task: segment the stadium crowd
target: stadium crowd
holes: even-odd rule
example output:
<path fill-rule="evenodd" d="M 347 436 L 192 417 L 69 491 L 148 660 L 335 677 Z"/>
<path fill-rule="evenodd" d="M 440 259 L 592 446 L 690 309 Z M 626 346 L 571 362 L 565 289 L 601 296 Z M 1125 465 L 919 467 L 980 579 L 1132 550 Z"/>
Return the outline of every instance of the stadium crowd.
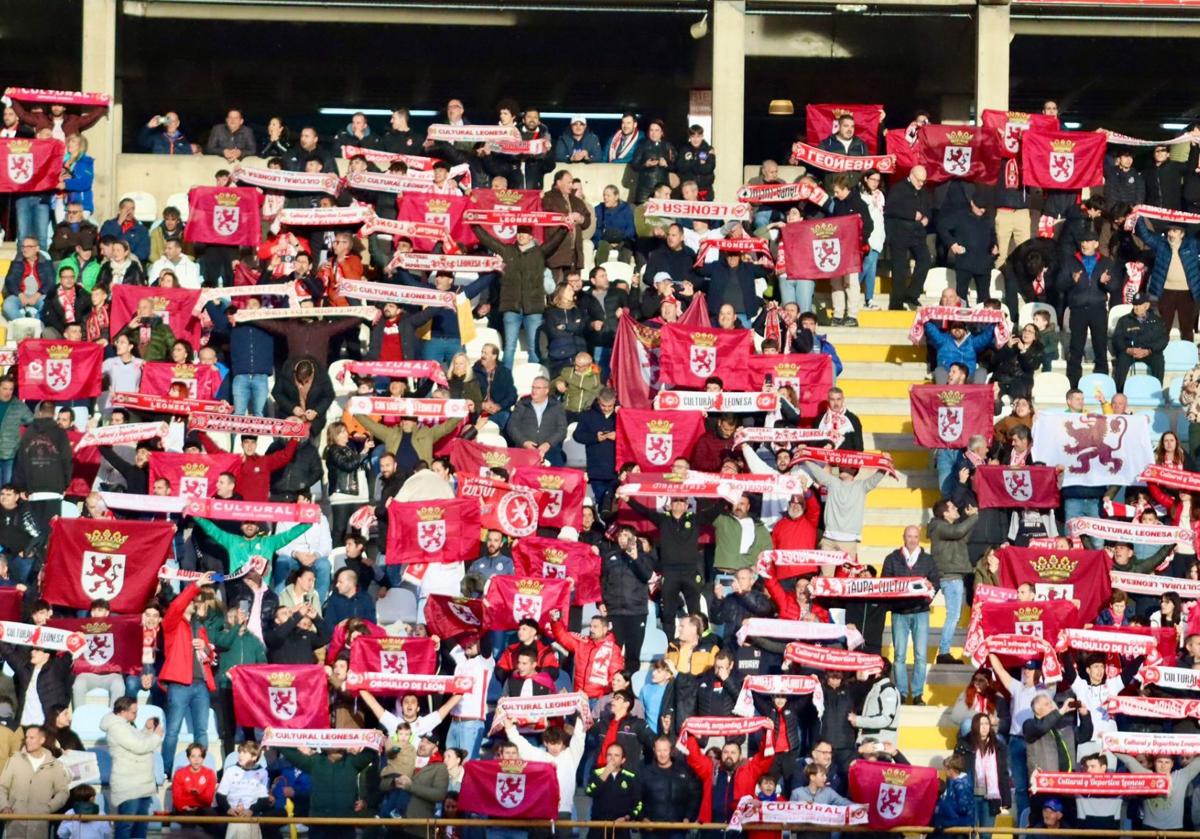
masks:
<path fill-rule="evenodd" d="M 925 164 L 853 166 L 870 151 L 847 113 L 819 146 L 829 164 L 788 183 L 770 159 L 747 187 L 750 213 L 714 191 L 715 153 L 697 125 L 675 146 L 668 125 L 628 114 L 612 138 L 598 139 L 581 116 L 554 139 L 535 110 L 507 100 L 477 126 L 454 99 L 428 137 L 398 108 L 382 133 L 359 114 L 333 139 L 276 120 L 257 138 L 236 109 L 196 145 L 172 111 L 149 119 L 138 140 L 149 153 L 214 155 L 216 193 L 262 192 L 257 248 L 200 241 L 178 206 L 147 228 L 125 197 L 111 216 L 92 202 L 93 167 L 82 132 L 104 113 L 22 101 L 11 94 L 0 137 L 64 140 L 57 187 L 16 197 L 13 216 L 19 249 L 6 277 L 3 313 L 33 359 L 0 381 L 0 593 L 11 592 L 0 651 L 13 677 L 0 708 L 0 811 L 407 817 L 527 815 L 623 822 L 790 822 L 794 833 L 858 823 L 990 827 L 1004 809 L 1021 825 L 1168 829 L 1199 828 L 1200 619 L 1190 476 L 1200 439 L 1199 365 L 1182 379 L 1189 444 L 1169 430 L 1121 456 L 1164 471 L 1112 485 L 1072 485 L 1061 463 L 1052 501 L 1038 508 L 983 500 L 981 469 L 1039 467 L 1035 418 L 1084 415 L 1083 368 L 1114 374 L 1103 417 L 1133 419 L 1121 390 L 1135 363 L 1162 379 L 1171 328 L 1193 343 L 1200 279 L 1194 212 L 1200 209 L 1200 126 L 1189 129 L 1187 163 L 1170 161 L 1171 144 L 1151 145 L 1145 169 L 1111 136 L 1103 191 L 1030 189 L 1009 174 L 929 183 Z M 834 381 L 843 364 L 823 326 L 856 327 L 862 311 L 880 308 L 874 269 L 885 254 L 891 264 L 890 308 L 913 310 L 938 391 L 985 388 L 985 426 L 932 453 L 940 492 L 925 530 L 915 521 L 879 568 L 859 559 L 868 496 L 893 470 Z M 899 748 L 901 706 L 925 704 L 931 608 L 936 592 L 946 612 L 934 667 L 976 666 L 947 717 L 959 733 L 941 774 L 911 765 Z M 813 280 L 783 250 L 797 227 L 852 217 L 857 270 Z M 491 195 L 476 223 L 462 215 L 436 235 L 402 212 L 412 192 L 423 200 Z M 628 164 L 636 185 L 585 197 L 571 169 L 599 161 Z M 1063 350 L 1070 387 L 1064 405 L 1033 405 L 1034 387 Z M 1024 548 L 1054 566 L 1040 581 L 1014 580 L 1007 557 Z M 144 824 L 63 823 L 58 835 L 145 835 Z M 954 268 L 957 281 L 933 308 L 920 301 L 931 265 Z M 71 728 L 99 691 L 110 708 L 87 745 Z M 119 553 L 154 528 L 167 528 L 159 555 Z M 547 831 L 440 827 L 441 835 L 519 836 Z M 280 180 L 258 188 L 241 161 L 257 155 Z M 55 348 L 98 345 L 103 361 L 91 369 Z M 488 215 L 505 195 L 525 201 L 515 224 Z M 752 361 L 786 356 L 792 373 L 721 355 L 736 343 Z M 399 190 L 369 188 L 375 175 L 424 179 Z M 252 837 L 278 828 L 241 823 L 212 829 Z M 445 510 L 456 497 L 482 507 L 453 520 Z M 987 634 L 959 641 L 964 610 Z M 44 837 L 43 822 L 15 822 L 7 831 Z M 1102 570 L 1085 594 L 1076 565 Z M 676 348 L 681 323 L 705 340 Z M 989 292 L 993 267 L 1002 272 L 1003 300 Z M 114 628 L 122 617 L 137 624 L 132 642 Z M 189 305 L 171 309 L 165 295 L 183 291 Z"/>

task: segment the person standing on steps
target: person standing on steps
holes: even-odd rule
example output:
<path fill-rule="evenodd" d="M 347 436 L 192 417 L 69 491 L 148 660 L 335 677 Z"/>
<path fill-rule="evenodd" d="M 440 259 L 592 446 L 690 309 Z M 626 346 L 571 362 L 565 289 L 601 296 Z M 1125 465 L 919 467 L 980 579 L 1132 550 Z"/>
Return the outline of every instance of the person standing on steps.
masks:
<path fill-rule="evenodd" d="M 961 512 L 951 500 L 943 498 L 935 504 L 932 511 L 933 518 L 927 527 L 933 560 L 936 566 L 945 603 L 946 612 L 936 664 L 958 664 L 959 660 L 949 653 L 958 624 L 964 599 L 964 579 L 974 571 L 969 558 L 967 539 L 979 520 L 977 508 L 968 504 Z"/>
<path fill-rule="evenodd" d="M 930 601 L 924 598 L 908 598 L 890 601 L 894 661 L 894 682 L 902 697 L 907 697 L 907 705 L 924 706 L 923 694 L 926 675 Z M 921 577 L 929 581 L 934 588 L 939 584 L 940 576 L 932 555 L 920 546 L 920 528 L 916 525 L 908 525 L 903 532 L 903 545 L 886 556 L 880 577 Z M 913 643 L 914 659 L 911 687 L 909 683 L 906 660 L 910 637 Z"/>

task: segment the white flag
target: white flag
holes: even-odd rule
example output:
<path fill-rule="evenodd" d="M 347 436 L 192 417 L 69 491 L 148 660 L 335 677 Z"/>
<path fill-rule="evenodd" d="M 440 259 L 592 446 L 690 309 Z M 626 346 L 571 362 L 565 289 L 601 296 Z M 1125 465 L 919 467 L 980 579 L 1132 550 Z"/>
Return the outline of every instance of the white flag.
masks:
<path fill-rule="evenodd" d="M 1113 415 L 1037 412 L 1033 428 L 1033 460 L 1053 466 L 1063 466 L 1062 486 L 1100 486 L 1136 484 L 1143 469 L 1155 461 L 1150 434 L 1150 414 Z"/>

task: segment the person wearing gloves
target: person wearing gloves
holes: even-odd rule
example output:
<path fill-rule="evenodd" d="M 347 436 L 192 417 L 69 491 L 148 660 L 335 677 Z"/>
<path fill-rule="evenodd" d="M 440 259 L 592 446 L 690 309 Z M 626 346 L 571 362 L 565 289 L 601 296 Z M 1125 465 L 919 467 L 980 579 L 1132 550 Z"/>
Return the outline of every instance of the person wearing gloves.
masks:
<path fill-rule="evenodd" d="M 119 815 L 148 815 L 157 790 L 154 768 L 154 756 L 161 748 L 164 730 L 159 718 L 150 716 L 141 730 L 134 726 L 139 706 L 135 698 L 123 696 L 117 699 L 111 712 L 100 720 L 100 729 L 105 733 L 112 760 L 112 771 L 109 789 L 109 800 Z M 148 823 L 117 822 L 114 836 L 118 839 L 145 839 Z"/>

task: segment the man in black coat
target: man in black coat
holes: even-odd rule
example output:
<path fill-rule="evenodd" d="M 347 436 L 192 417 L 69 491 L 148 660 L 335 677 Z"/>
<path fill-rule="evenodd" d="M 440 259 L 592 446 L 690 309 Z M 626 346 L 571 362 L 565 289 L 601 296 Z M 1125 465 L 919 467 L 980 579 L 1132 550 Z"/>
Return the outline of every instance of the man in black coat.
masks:
<path fill-rule="evenodd" d="M 873 224 L 869 211 L 860 191 L 854 188 L 850 175 L 841 172 L 831 179 L 831 197 L 823 209 L 832 217 L 857 214 L 862 222 L 859 246 L 866 245 L 873 231 Z M 834 313 L 831 325 L 836 326 L 856 327 L 861 295 L 858 272 L 830 279 Z"/>
<path fill-rule="evenodd" d="M 1059 271 L 1060 249 L 1053 239 L 1039 238 L 1030 238 L 1019 245 L 1010 253 L 1001 267 L 1005 296 L 1005 302 L 1014 323 L 1019 321 L 1019 296 L 1029 302 L 1047 302 L 1054 306 L 1058 298 L 1056 280 Z"/>
<path fill-rule="evenodd" d="M 969 203 L 969 213 L 940 214 L 937 223 L 937 233 L 949 256 L 949 261 L 955 271 L 957 295 L 965 302 L 968 298 L 969 288 L 973 278 L 977 293 L 977 302 L 981 302 L 989 297 L 990 276 L 995 256 L 998 252 L 994 223 L 987 213 L 986 201 L 977 194 Z"/>
<path fill-rule="evenodd" d="M 1090 333 L 1094 355 L 1094 373 L 1109 373 L 1107 330 L 1108 298 L 1116 282 L 1117 269 L 1112 261 L 1100 254 L 1098 236 L 1088 228 L 1081 235 L 1080 250 L 1071 257 L 1061 269 L 1058 282 L 1060 291 L 1070 316 L 1070 346 L 1067 367 L 1067 376 L 1072 388 L 1076 388 L 1082 373 L 1082 363 L 1085 344 Z"/>
<path fill-rule="evenodd" d="M 1145 187 L 1145 202 L 1151 205 L 1171 209 L 1181 209 L 1183 200 L 1183 182 L 1184 166 L 1182 162 L 1170 160 L 1170 147 L 1166 145 L 1159 145 L 1154 148 L 1151 163 L 1141 172 Z"/>
<path fill-rule="evenodd" d="M 653 758 L 644 765 L 638 773 L 642 782 L 644 806 L 643 819 L 654 822 L 675 822 L 694 821 L 698 814 L 702 791 L 697 780 L 684 761 L 676 758 L 674 744 L 671 738 L 664 735 L 655 739 L 653 747 Z M 658 839 L 684 839 L 688 831 L 654 831 Z"/>
<path fill-rule="evenodd" d="M 707 279 L 706 290 L 710 317 L 714 323 L 723 304 L 730 304 L 740 320 L 742 328 L 750 328 L 753 317 L 757 314 L 762 302 L 755 289 L 755 279 L 767 277 L 767 271 L 761 266 L 743 260 L 741 253 L 734 251 L 722 251 L 720 260 L 705 265 L 695 270 L 696 274 Z"/>
<path fill-rule="evenodd" d="M 923 166 L 917 165 L 910 170 L 909 177 L 892 188 L 884 211 L 887 240 L 891 251 L 892 267 L 892 284 L 889 307 L 893 310 L 917 310 L 925 279 L 931 264 L 931 259 L 926 239 L 931 209 L 930 195 L 923 189 L 928 174 Z M 909 265 L 910 256 L 915 260 L 915 269 L 910 278 Z"/>
<path fill-rule="evenodd" d="M 17 720 L 21 725 L 54 723 L 49 710 L 56 705 L 66 706 L 71 704 L 73 679 L 72 662 L 70 655 L 57 655 L 44 649 L 0 643 L 0 658 L 13 670 L 13 679 L 18 705 Z M 36 681 L 36 695 L 41 708 L 30 708 L 25 705 L 30 687 Z"/>
<path fill-rule="evenodd" d="M 627 668 L 633 670 L 639 659 L 644 636 L 649 603 L 649 582 L 652 577 L 656 553 L 645 543 L 640 541 L 632 527 L 626 525 L 619 528 L 617 534 L 617 547 L 604 554 L 601 568 L 602 614 L 609 618 L 615 638 L 621 644 Z"/>
<path fill-rule="evenodd" d="M 1142 176 L 1133 166 L 1133 154 L 1128 148 L 1120 148 L 1113 156 L 1105 155 L 1105 174 L 1104 207 L 1106 213 L 1118 204 L 1125 203 L 1135 206 L 1145 203 L 1146 189 Z"/>
<path fill-rule="evenodd" d="M 694 514 L 688 511 L 689 503 L 688 496 L 671 498 L 666 512 L 653 509 L 636 498 L 628 498 L 629 509 L 656 523 L 659 535 L 656 570 L 663 574 L 660 605 L 662 625 L 668 635 L 673 635 L 682 594 L 688 615 L 699 613 L 703 579 L 703 555 L 698 542 L 701 529 L 712 525 L 722 506 L 714 502 L 701 502 Z"/>
<path fill-rule="evenodd" d="M 1164 375 L 1164 361 L 1163 352 L 1169 340 L 1168 330 L 1157 312 L 1153 310 L 1149 296 L 1145 292 L 1134 295 L 1132 312 L 1122 316 L 1115 325 L 1112 340 L 1115 358 L 1114 379 L 1118 392 L 1122 392 L 1126 378 L 1132 365 L 1137 361 L 1147 365 L 1151 374 L 1161 382 Z"/>
<path fill-rule="evenodd" d="M 310 423 L 310 439 L 317 441 L 326 423 L 326 414 L 334 399 L 334 391 L 326 366 L 321 364 L 312 355 L 288 358 L 276 379 L 272 394 L 275 401 L 277 414 L 282 418 L 295 417 Z M 304 387 L 304 396 L 300 394 Z"/>
<path fill-rule="evenodd" d="M 892 617 L 893 650 L 897 651 L 895 657 L 898 666 L 894 668 L 894 681 L 902 697 L 909 696 L 909 705 L 923 705 L 922 695 L 924 690 L 927 660 L 930 600 L 923 598 L 906 598 L 889 601 Z M 880 577 L 918 577 L 926 579 L 936 588 L 939 582 L 938 570 L 931 553 L 920 546 L 920 527 L 910 524 L 903 531 L 903 546 L 886 555 Z M 905 659 L 911 637 L 914 648 L 914 663 L 911 691 Z"/>
<path fill-rule="evenodd" d="M 73 467 L 73 450 L 66 433 L 55 421 L 55 404 L 44 400 L 35 408 L 35 417 L 22 436 L 15 455 L 12 484 L 29 495 L 36 493 L 46 493 L 62 496 L 69 483 Z M 57 514 L 61 504 L 61 497 L 30 502 L 30 510 L 40 529 L 48 531 L 51 518 Z"/>
<path fill-rule="evenodd" d="M 674 222 L 668 227 L 665 239 L 665 247 L 656 248 L 649 256 L 642 271 L 642 279 L 645 286 L 652 288 L 659 273 L 668 273 L 673 282 L 696 281 L 696 276 L 693 269 L 696 258 L 696 252 L 684 244 L 684 234 L 682 226 Z"/>

